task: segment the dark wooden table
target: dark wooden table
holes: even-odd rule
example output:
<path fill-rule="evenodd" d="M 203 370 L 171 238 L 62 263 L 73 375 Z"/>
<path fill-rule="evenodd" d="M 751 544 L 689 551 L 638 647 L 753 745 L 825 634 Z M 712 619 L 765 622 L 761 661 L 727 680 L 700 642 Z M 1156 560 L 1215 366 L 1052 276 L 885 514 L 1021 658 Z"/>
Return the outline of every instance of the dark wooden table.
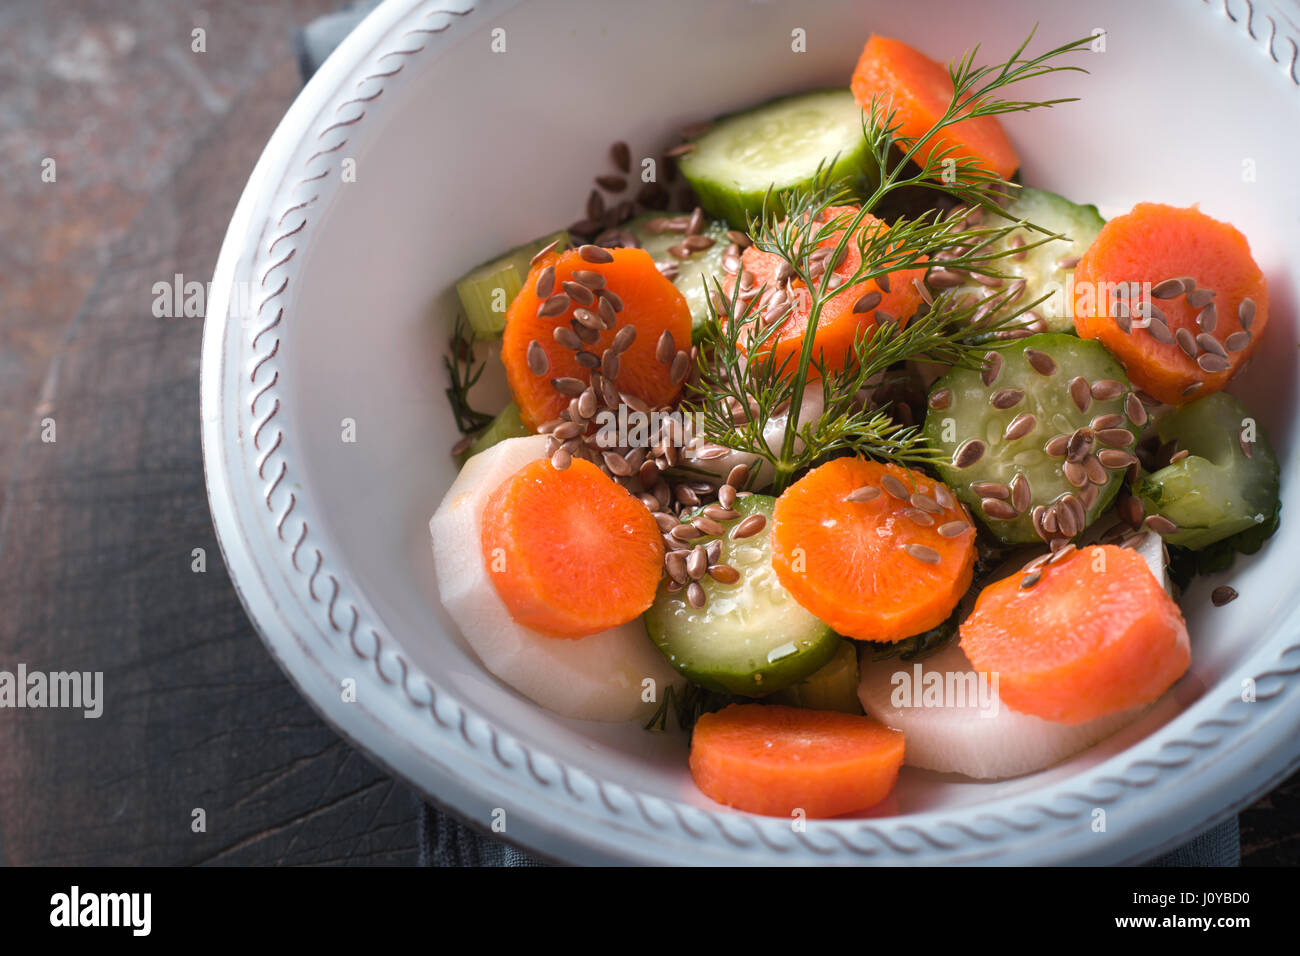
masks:
<path fill-rule="evenodd" d="M 167 169 L 128 188 L 135 164 L 160 163 L 154 138 L 124 134 L 101 156 L 73 153 L 65 165 L 69 191 L 26 207 L 0 184 L 0 230 L 0 275 L 7 308 L 0 320 L 0 480 L 0 608 L 0 667 L 104 672 L 104 714 L 96 720 L 62 710 L 0 710 L 0 864 L 414 863 L 416 832 L 412 796 L 339 739 L 297 695 L 262 648 L 230 586 L 211 528 L 201 468 L 197 382 L 201 321 L 152 318 L 153 284 L 180 275 L 207 283 L 231 212 L 256 157 L 299 85 L 289 46 L 289 28 L 332 2 L 305 0 L 265 13 L 229 0 L 208 3 L 214 59 L 209 86 L 187 94 L 211 116 L 178 113 L 174 123 L 189 124 L 188 146 L 167 160 Z M 121 46 L 121 18 L 143 38 L 170 29 L 166 42 L 185 43 L 188 21 L 161 26 L 134 5 L 90 5 L 72 10 L 24 1 L 0 10 L 0 80 L 13 56 L 40 57 L 41 49 L 9 49 L 22 42 L 16 21 L 47 28 L 56 45 L 97 37 L 110 52 Z M 1295 863 L 1300 856 L 1300 785 L 1295 778 L 1241 817 L 1246 863 Z M 122 116 L 144 126 L 151 96 L 171 105 L 179 94 L 143 85 Z M 116 163 L 121 174 L 102 183 L 76 169 L 79 162 L 101 170 Z M 34 231 L 44 243 L 31 261 L 18 258 Z M 85 92 L 83 123 L 104 104 Z M 207 570 L 193 571 L 195 549 L 204 549 Z M 55 422 L 54 442 L 42 441 L 44 419 Z M 197 809 L 204 810 L 206 830 L 193 829 Z"/>

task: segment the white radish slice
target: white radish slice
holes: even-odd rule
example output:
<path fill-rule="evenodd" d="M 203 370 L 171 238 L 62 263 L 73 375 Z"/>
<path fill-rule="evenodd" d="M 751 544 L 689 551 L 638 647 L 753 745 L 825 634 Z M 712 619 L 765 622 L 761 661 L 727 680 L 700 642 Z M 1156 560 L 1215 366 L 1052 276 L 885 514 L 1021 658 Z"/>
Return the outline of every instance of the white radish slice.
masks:
<path fill-rule="evenodd" d="M 1058 724 L 1015 711 L 998 700 L 992 681 L 982 683 L 956 641 L 946 648 L 919 661 L 908 662 L 895 659 L 863 664 L 858 696 L 868 715 L 905 734 L 905 765 L 936 771 L 958 773 L 977 779 L 1001 779 L 1030 773 L 1052 766 L 1107 737 L 1142 714 L 1142 707 L 1077 725 Z M 940 680 L 938 696 L 925 697 L 927 683 L 932 686 Z"/>
<path fill-rule="evenodd" d="M 429 523 L 436 569 L 443 604 L 484 666 L 516 691 L 561 716 L 598 721 L 619 721 L 648 718 L 658 704 L 643 702 L 643 680 L 654 680 L 654 699 L 661 700 L 669 685 L 684 683 L 650 641 L 641 618 L 581 639 L 552 638 L 516 623 L 498 593 L 484 563 L 480 544 L 485 502 L 501 483 L 532 461 L 544 456 L 546 436 L 539 435 L 507 439 L 468 460 Z"/>

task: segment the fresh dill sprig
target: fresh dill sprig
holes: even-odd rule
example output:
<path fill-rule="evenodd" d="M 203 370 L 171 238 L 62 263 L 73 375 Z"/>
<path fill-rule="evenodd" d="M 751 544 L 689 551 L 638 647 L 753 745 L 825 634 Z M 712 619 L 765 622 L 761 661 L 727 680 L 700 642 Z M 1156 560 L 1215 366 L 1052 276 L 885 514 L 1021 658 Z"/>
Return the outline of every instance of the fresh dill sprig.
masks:
<path fill-rule="evenodd" d="M 946 112 L 920 137 L 904 137 L 894 109 L 876 99 L 864 113 L 864 133 L 881 175 L 875 189 L 854 210 L 836 211 L 854 200 L 844 184 L 829 180 L 832 163 L 823 163 L 809 186 L 766 198 L 761 216 L 749 219 L 747 231 L 756 249 L 785 260 L 775 286 L 743 290 L 738 280 L 729 296 L 715 279 L 697 356 L 700 375 L 686 404 L 703 413 L 709 440 L 765 458 L 775 468 L 774 493 L 779 493 L 803 470 L 838 452 L 850 452 L 879 459 L 914 463 L 934 460 L 935 454 L 916 427 L 899 424 L 886 412 L 862 401 L 874 378 L 896 362 L 919 360 L 973 367 L 992 346 L 976 341 L 1014 322 L 1048 296 L 1011 308 L 1021 291 L 1012 285 L 977 303 L 943 292 L 903 328 L 879 314 L 870 334 L 858 338 L 844 367 L 832 366 L 813 350 L 817 327 L 827 303 L 839 299 L 866 313 L 875 308 L 865 283 L 881 283 L 886 276 L 927 268 L 938 256 L 948 268 L 1004 278 L 997 265 L 1006 257 L 1064 237 L 1027 221 L 1011 219 L 1000 205 L 1016 187 L 973 158 L 957 155 L 958 146 L 943 142 L 943 129 L 967 119 L 1053 106 L 1070 100 L 1007 100 L 996 95 L 1010 85 L 1052 73 L 1082 69 L 1053 63 L 1054 58 L 1084 48 L 1092 38 L 1082 38 L 1035 57 L 1023 57 L 1033 32 L 1010 58 L 998 66 L 974 67 L 976 48 L 949 67 L 954 91 Z M 966 206 L 952 215 L 933 211 L 886 226 L 871 214 L 887 196 L 914 185 L 947 194 Z M 798 353 L 772 359 L 772 344 L 798 300 L 808 314 Z M 802 421 L 808 385 L 822 382 L 821 413 L 809 421 Z M 763 435 L 770 420 L 789 411 L 778 448 L 772 449 Z M 1038 237 L 1013 250 L 1005 240 L 1018 229 L 1036 232 Z M 994 214 L 988 225 L 970 225 L 974 207 Z M 852 252 L 855 265 L 849 276 L 836 271 Z M 996 323 L 987 320 L 996 311 L 1003 315 Z"/>
<path fill-rule="evenodd" d="M 486 368 L 486 361 L 475 366 L 472 334 L 463 316 L 458 313 L 453 329 L 450 345 L 450 355 L 444 355 L 443 361 L 448 371 L 451 384 L 445 391 L 452 409 L 458 429 L 465 435 L 478 431 L 492 422 L 493 416 L 476 410 L 469 404 L 468 393 L 478 381 Z"/>
<path fill-rule="evenodd" d="M 672 714 L 679 729 L 690 732 L 702 714 L 719 711 L 731 703 L 746 700 L 737 696 L 710 690 L 694 683 L 687 683 L 684 689 L 679 692 L 675 685 L 669 684 L 658 708 L 642 729 L 648 730 L 667 731 L 668 716 Z"/>

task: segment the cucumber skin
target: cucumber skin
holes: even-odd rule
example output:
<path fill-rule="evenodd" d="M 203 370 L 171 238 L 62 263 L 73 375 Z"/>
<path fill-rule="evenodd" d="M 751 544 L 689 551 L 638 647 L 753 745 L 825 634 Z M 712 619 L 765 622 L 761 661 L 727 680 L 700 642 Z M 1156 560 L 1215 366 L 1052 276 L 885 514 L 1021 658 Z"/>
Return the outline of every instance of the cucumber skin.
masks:
<path fill-rule="evenodd" d="M 815 633 L 797 640 L 802 645 L 798 651 L 774 662 L 751 663 L 747 669 L 723 672 L 714 664 L 697 665 L 689 654 L 681 651 L 674 636 L 667 634 L 667 616 L 675 606 L 686 606 L 685 591 L 668 592 L 665 578 L 653 603 L 642 618 L 650 638 L 672 667 L 693 682 L 709 690 L 757 699 L 783 689 L 810 676 L 827 664 L 837 652 L 842 639 L 827 625 L 817 620 L 790 597 L 790 604 L 820 626 Z M 775 499 L 764 495 L 752 495 L 737 501 L 735 508 L 740 517 L 724 524 L 728 529 L 752 513 L 761 512 L 770 517 Z M 692 542 L 707 544 L 712 538 L 704 537 Z M 754 538 L 765 537 L 766 529 Z M 705 587 L 712 587 L 706 576 Z M 724 538 L 724 549 L 730 539 Z M 726 562 L 726 551 L 721 559 Z"/>
<path fill-rule="evenodd" d="M 1031 381 L 1064 394 L 1067 381 L 1083 371 L 1077 367 L 1068 369 L 1058 353 L 1066 348 L 1089 355 L 1088 379 L 1112 378 L 1124 383 L 1127 389 L 1116 402 L 1122 407 L 1122 400 L 1131 386 L 1123 369 L 1099 343 L 1063 333 L 1043 333 L 1015 341 L 1013 346 L 998 350 L 1003 356 L 1022 355 L 1026 348 L 1034 348 L 1049 353 L 1058 363 L 1058 369 L 1053 376 Z M 1043 543 L 1035 532 L 1028 512 L 1013 519 L 992 519 L 983 513 L 979 499 L 969 488 L 970 483 L 978 479 L 979 468 L 957 469 L 950 464 L 940 463 L 935 466 L 940 477 L 981 523 L 1001 541 L 1007 544 Z M 930 393 L 946 388 L 952 389 L 954 404 L 962 392 L 980 384 L 979 373 L 971 370 L 953 369 L 934 382 Z M 942 440 L 943 419 L 955 415 L 951 406 L 943 411 L 928 410 L 923 428 L 924 434 L 931 445 L 951 455 L 957 445 Z M 1105 486 L 1099 486 L 1098 498 L 1087 514 L 1086 528 L 1104 512 L 1118 493 L 1122 484 L 1122 474 L 1117 472 Z M 1094 401 L 1087 412 L 1082 414 L 1083 424 L 1102 412 L 1102 403 Z M 1040 449 L 1046 440 L 1046 436 L 1037 434 L 1023 440 Z M 1009 419 L 1027 407 L 1023 404 L 1003 414 Z M 1139 430 L 1126 419 L 1123 426 L 1136 436 Z M 1062 493 L 1075 490 L 1061 477 Z M 1000 377 L 992 388 L 1002 387 L 1007 381 Z M 985 456 L 995 453 L 991 444 Z M 1078 411 L 1070 404 L 1071 413 Z M 1116 410 L 1112 405 L 1105 410 Z"/>
<path fill-rule="evenodd" d="M 824 89 L 805 93 L 779 97 L 756 106 L 720 117 L 711 129 L 695 139 L 697 151 L 689 153 L 678 160 L 679 169 L 694 190 L 704 211 L 740 230 L 747 230 L 749 217 L 760 218 L 763 214 L 767 189 L 742 191 L 700 176 L 695 168 L 698 146 L 727 122 L 749 116 L 794 99 L 840 91 L 833 89 Z M 843 180 L 851 194 L 860 199 L 867 195 L 879 178 L 879 171 L 864 136 L 860 149 L 838 157 L 829 172 L 829 181 Z M 778 220 L 784 217 L 786 211 L 777 190 L 773 189 L 768 212 Z M 810 170 L 808 179 L 800 183 L 789 184 L 779 188 L 790 189 L 807 183 L 815 170 Z"/>
<path fill-rule="evenodd" d="M 860 681 L 857 646 L 852 640 L 844 639 L 829 662 L 805 679 L 769 695 L 764 702 L 817 710 L 829 710 L 858 715 L 864 713 L 857 692 Z"/>
<path fill-rule="evenodd" d="M 1237 442 L 1242 420 L 1253 417 L 1237 399 L 1220 391 L 1162 417 L 1155 429 L 1162 442 L 1174 439 L 1192 454 L 1181 461 L 1145 476 L 1138 487 L 1146 513 L 1158 513 L 1180 526 L 1180 531 L 1164 537 L 1168 544 L 1196 551 L 1273 521 L 1280 507 L 1279 468 L 1276 455 L 1262 427 L 1256 423 L 1256 439 L 1250 460 L 1243 455 Z M 1235 503 L 1224 498 L 1235 490 L 1241 497 Z"/>

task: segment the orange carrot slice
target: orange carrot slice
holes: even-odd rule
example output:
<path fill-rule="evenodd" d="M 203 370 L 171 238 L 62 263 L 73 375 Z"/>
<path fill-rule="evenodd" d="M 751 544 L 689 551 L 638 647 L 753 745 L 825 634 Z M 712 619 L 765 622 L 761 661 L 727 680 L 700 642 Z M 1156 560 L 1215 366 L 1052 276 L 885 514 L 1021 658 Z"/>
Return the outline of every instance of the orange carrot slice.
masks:
<path fill-rule="evenodd" d="M 899 40 L 873 35 L 867 42 L 852 76 L 851 88 L 859 105 L 869 112 L 874 95 L 883 110 L 894 109 L 900 136 L 917 139 L 941 119 L 951 103 L 954 89 L 948 69 Z M 955 151 L 947 155 L 955 159 L 970 159 L 1008 180 L 1019 166 L 1019 159 L 995 115 L 964 119 L 943 129 L 918 152 L 919 159 L 925 163 L 935 151 L 951 148 Z"/>
<path fill-rule="evenodd" d="M 1080 336 L 1099 340 L 1126 368 L 1130 381 L 1163 403 L 1179 406 L 1222 389 L 1255 351 L 1267 323 L 1269 302 L 1265 278 L 1252 256 L 1246 238 L 1231 225 L 1209 217 L 1194 207 L 1181 208 L 1155 203 L 1139 203 L 1131 212 L 1108 221 L 1082 258 L 1075 273 L 1075 324 Z M 1146 328 L 1144 308 L 1148 302 L 1157 309 Z M 1133 296 L 1133 284 L 1148 290 Z"/>
<path fill-rule="evenodd" d="M 778 497 L 773 513 L 772 562 L 780 581 L 801 605 L 845 636 L 879 642 L 895 642 L 937 626 L 947 618 L 970 585 L 976 555 L 975 532 L 966 510 L 938 480 L 900 466 L 847 457 L 825 463 L 807 474 Z"/>
<path fill-rule="evenodd" d="M 1058 723 L 1078 724 L 1154 701 L 1186 671 L 1190 660 L 1189 640 L 1182 614 L 1136 551 L 1107 544 L 1083 548 L 1065 559 L 1028 573 L 1017 573 L 984 589 L 960 631 L 960 645 L 977 671 L 997 675 L 999 696 L 1012 709 Z"/>
<path fill-rule="evenodd" d="M 693 731 L 689 761 L 693 779 L 700 790 L 716 802 L 753 813 L 789 817 L 801 809 L 808 818 L 823 818 L 864 810 L 882 801 L 893 787 L 904 758 L 904 735 L 867 717 L 777 705 L 732 704 L 720 712 L 701 716 Z"/>
<path fill-rule="evenodd" d="M 620 306 L 612 327 L 599 329 L 594 342 L 581 342 L 581 349 L 600 358 L 621 330 L 631 326 L 636 329 L 635 339 L 619 356 L 619 369 L 613 384 L 621 392 L 637 396 L 653 408 L 673 403 L 682 384 L 672 380 L 672 364 L 658 361 L 655 348 L 664 332 L 670 332 L 675 350 L 690 350 L 691 316 L 689 306 L 679 290 L 659 272 L 649 254 L 640 249 L 607 249 L 612 261 L 597 263 L 585 260 L 577 249 L 541 257 L 508 308 L 501 354 L 509 384 L 524 424 L 533 429 L 557 417 L 573 397 L 562 393 L 552 383 L 559 378 L 591 383 L 592 370 L 579 363 L 576 350 L 556 340 L 557 329 L 564 338 L 581 334 L 575 315 L 580 308 L 599 316 L 601 291 L 593 303 L 580 290 L 576 299 L 565 292 L 565 282 L 583 289 L 580 279 L 594 274 L 615 297 L 609 303 Z M 555 272 L 546 298 L 554 300 L 555 314 L 539 314 L 543 301 L 538 295 L 538 281 L 549 268 Z M 537 375 L 529 365 L 529 352 L 534 342 L 544 359 L 545 372 Z"/>
<path fill-rule="evenodd" d="M 827 368 L 840 369 L 849 365 L 856 336 L 868 334 L 878 322 L 893 319 L 903 324 L 912 317 L 922 300 L 913 280 L 924 279 L 924 268 L 889 272 L 887 293 L 876 280 L 853 286 L 828 298 L 820 310 L 813 346 L 813 359 L 820 358 Z M 812 297 L 805 283 L 796 279 L 790 285 L 791 311 L 774 334 L 762 343 L 759 353 L 767 356 L 788 375 L 795 374 L 811 314 Z M 750 247 L 743 252 L 741 259 L 743 271 L 754 277 L 753 289 L 765 288 L 777 294 L 782 267 L 788 264 L 781 256 Z M 862 261 L 853 239 L 846 246 L 844 258 L 834 271 L 847 281 L 858 269 Z M 827 208 L 825 222 L 841 220 L 846 226 L 859 211 L 856 206 L 833 206 Z M 888 225 L 868 214 L 861 223 L 860 231 L 888 230 Z M 837 229 L 832 236 L 820 243 L 819 247 L 833 249 L 845 230 Z M 863 312 L 854 312 L 855 305 L 867 297 L 877 301 Z M 723 286 L 728 296 L 733 293 L 738 276 L 728 276 Z M 816 370 L 812 369 L 810 378 L 818 378 Z"/>
<path fill-rule="evenodd" d="M 652 604 L 661 575 L 664 553 L 662 538 L 652 514 L 630 493 L 585 459 L 575 459 L 566 470 L 556 470 L 547 458 L 527 464 L 495 490 L 485 506 L 481 537 L 482 554 L 495 588 L 516 622 L 552 637 L 575 638 L 597 633 L 635 619 Z"/>

